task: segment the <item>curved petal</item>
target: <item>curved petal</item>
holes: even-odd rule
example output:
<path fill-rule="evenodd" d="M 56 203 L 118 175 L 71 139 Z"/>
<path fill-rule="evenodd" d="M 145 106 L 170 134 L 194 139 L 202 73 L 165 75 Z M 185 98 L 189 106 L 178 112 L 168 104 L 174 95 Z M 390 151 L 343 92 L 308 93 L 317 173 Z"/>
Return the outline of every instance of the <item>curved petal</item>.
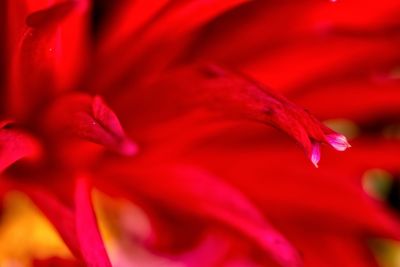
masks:
<path fill-rule="evenodd" d="M 42 8 L 28 14 L 21 12 L 26 15 L 17 19 L 16 23 L 26 23 L 21 31 L 16 34 L 16 40 L 11 49 L 12 59 L 10 71 L 9 87 L 13 89 L 9 91 L 8 105 L 10 112 L 19 119 L 27 120 L 33 111 L 40 110 L 45 103 L 57 93 L 71 88 L 73 84 L 77 82 L 77 78 L 85 63 L 83 52 L 87 46 L 85 21 L 89 4 L 86 0 L 73 1 L 67 0 L 51 5 L 47 4 L 38 5 Z M 19 4 L 14 1 L 9 1 L 12 8 Z"/>
<path fill-rule="evenodd" d="M 135 129 L 135 133 L 142 131 L 145 139 L 148 134 L 145 130 L 152 127 L 157 128 L 159 123 L 182 117 L 190 112 L 200 111 L 210 118 L 244 120 L 271 125 L 285 132 L 300 144 L 304 149 L 307 155 L 315 165 L 318 163 L 319 143 L 330 144 L 334 149 L 339 148 L 331 139 L 327 140 L 327 136 L 333 136 L 345 141 L 345 137 L 334 132 L 322 124 L 306 110 L 292 103 L 282 96 L 275 93 L 264 86 L 248 78 L 236 73 L 230 72 L 220 67 L 213 65 L 199 66 L 166 75 L 167 77 L 146 90 L 137 90 L 128 94 L 123 94 L 114 101 L 120 105 L 116 108 L 122 110 L 121 114 L 147 114 L 137 118 L 130 118 L 134 125 L 142 126 Z M 349 146 L 346 141 L 340 149 L 343 150 Z M 180 127 L 177 131 L 183 131 Z M 133 106 L 131 101 L 135 101 Z"/>
<path fill-rule="evenodd" d="M 23 184 L 22 189 L 27 194 L 54 226 L 56 230 L 60 233 L 61 238 L 63 239 L 65 243 L 71 251 L 77 258 L 81 259 L 83 255 L 81 254 L 80 247 L 77 237 L 74 214 L 73 208 L 63 203 L 54 196 L 46 191 L 45 190 L 33 187 L 28 187 Z"/>
<path fill-rule="evenodd" d="M 0 121 L 0 173 L 15 162 L 23 158 L 28 157 L 33 158 L 39 156 L 40 152 L 40 147 L 38 143 L 33 137 L 26 133 L 22 131 L 10 128 L 7 128 L 8 122 L 4 122 L 4 123 Z"/>
<path fill-rule="evenodd" d="M 86 140 L 103 145 L 124 155 L 133 155 L 137 153 L 138 147 L 126 136 L 118 119 L 114 112 L 105 104 L 101 97 L 97 96 L 93 97 L 85 94 L 71 94 L 57 99 L 49 108 L 46 112 L 47 113 L 43 123 L 43 129 L 53 136 L 62 136 L 67 134 Z"/>
<path fill-rule="evenodd" d="M 124 90 L 127 83 L 141 83 L 159 75 L 167 66 L 177 60 L 183 54 L 184 48 L 191 39 L 193 34 L 200 29 L 203 25 L 231 9 L 246 2 L 246 0 L 194 1 L 159 1 L 151 4 L 147 1 L 127 1 L 121 4 L 120 12 L 116 14 L 110 22 L 110 28 L 107 32 L 99 50 L 99 63 L 91 87 L 95 92 L 103 94 L 110 94 L 116 90 Z M 113 25 L 120 29 L 115 32 Z M 121 86 L 120 82 L 124 80 L 125 84 Z M 113 66 L 111 72 L 109 66 Z"/>
<path fill-rule="evenodd" d="M 195 164 L 213 172 L 238 188 L 258 204 L 272 218 L 285 218 L 292 221 L 298 221 L 318 222 L 320 227 L 335 228 L 344 228 L 351 231 L 367 233 L 373 235 L 398 238 L 400 234 L 396 216 L 384 207 L 384 203 L 379 203 L 369 197 L 363 190 L 361 183 L 363 173 L 370 168 L 382 168 L 392 170 L 398 169 L 400 160 L 397 156 L 399 148 L 399 143 L 368 140 L 354 140 L 355 145 L 350 151 L 337 158 L 336 153 L 326 151 L 326 162 L 319 171 L 308 167 L 296 149 L 275 134 L 267 133 L 263 128 L 251 128 L 251 125 L 244 125 L 233 134 L 231 129 L 227 129 L 216 136 L 210 137 L 183 151 L 182 150 L 175 160 L 188 162 Z M 168 151 L 173 150 L 173 147 L 162 148 L 158 145 L 162 151 L 158 154 L 164 154 Z"/>
<path fill-rule="evenodd" d="M 262 249 L 282 266 L 301 266 L 301 259 L 297 252 L 284 237 L 275 230 L 263 217 L 259 212 L 241 193 L 211 174 L 190 166 L 179 165 L 163 166 L 156 168 L 140 169 L 121 165 L 117 169 L 106 167 L 101 170 L 98 177 L 104 179 L 114 177 L 115 183 L 125 190 L 136 195 L 155 202 L 166 207 L 206 219 L 222 223 L 240 233 Z M 164 180 L 169 184 L 166 188 Z"/>
<path fill-rule="evenodd" d="M 314 90 L 310 88 L 309 92 L 295 98 L 300 105 L 306 106 L 311 109 L 323 119 L 345 118 L 354 122 L 360 125 L 374 121 L 380 118 L 389 117 L 395 119 L 400 116 L 400 110 L 397 108 L 400 104 L 400 93 L 398 89 L 400 85 L 399 80 L 390 80 L 383 82 L 379 82 L 371 80 L 372 76 L 360 79 L 356 79 L 332 82 L 328 85 L 323 86 L 323 90 Z M 354 108 L 354 101 L 357 101 L 358 105 L 357 108 Z M 333 103 L 330 105 L 325 103 Z"/>
<path fill-rule="evenodd" d="M 387 58 L 396 51 L 396 46 L 393 41 L 400 26 L 397 18 L 399 11 L 399 4 L 389 0 L 385 0 L 384 3 L 369 1 L 362 2 L 358 1 L 335 3 L 331 1 L 318 2 L 314 1 L 293 3 L 289 1 L 274 2 L 258 1 L 253 1 L 226 14 L 205 28 L 203 34 L 196 41 L 192 53 L 197 57 L 205 57 L 222 62 L 237 65 L 243 69 L 245 65 L 249 64 L 249 71 L 258 78 L 278 89 L 283 89 L 303 79 L 313 78 L 313 73 L 335 73 L 324 67 L 328 64 L 337 71 L 345 64 L 336 64 L 339 60 L 346 64 L 359 55 L 363 55 L 378 61 L 383 54 Z M 377 48 L 377 40 L 390 40 L 386 44 L 388 49 L 378 52 L 363 52 L 367 48 L 372 49 Z M 355 9 L 363 13 L 362 18 L 354 18 L 353 13 Z M 264 63 L 268 68 L 263 69 L 256 66 Z M 345 48 L 350 46 L 360 48 L 349 50 Z M 346 58 L 346 53 L 353 55 Z M 380 56 L 371 57 L 372 53 Z M 267 28 L 266 25 L 275 25 Z M 295 65 L 294 62 L 303 62 Z M 375 42 L 375 46 L 370 45 Z"/>
<path fill-rule="evenodd" d="M 99 231 L 95 214 L 93 208 L 89 188 L 87 182 L 84 178 L 78 178 L 75 193 L 75 221 L 77 236 L 81 251 L 87 265 L 91 267 L 111 267 L 111 265 L 102 239 Z"/>
<path fill-rule="evenodd" d="M 24 185 L 16 185 L 21 189 L 28 194 L 28 195 L 41 210 L 54 226 L 60 234 L 63 239 L 74 255 L 87 266 L 92 267 L 110 267 L 111 265 L 100 234 L 91 202 L 90 191 L 87 182 L 82 178 L 78 178 L 76 184 L 75 191 L 75 195 L 72 207 L 62 202 L 55 196 L 45 190 L 35 187 L 31 187 Z"/>

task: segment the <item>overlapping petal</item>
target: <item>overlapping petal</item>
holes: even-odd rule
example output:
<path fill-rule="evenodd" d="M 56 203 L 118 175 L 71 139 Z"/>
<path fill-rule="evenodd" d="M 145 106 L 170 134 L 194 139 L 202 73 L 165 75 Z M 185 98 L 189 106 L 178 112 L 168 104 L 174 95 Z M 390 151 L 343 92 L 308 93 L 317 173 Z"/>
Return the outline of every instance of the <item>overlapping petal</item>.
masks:
<path fill-rule="evenodd" d="M 35 138 L 28 134 L 23 131 L 7 127 L 13 124 L 9 121 L 0 121 L 0 173 L 15 162 L 23 158 L 33 158 L 38 157 L 41 152 L 41 148 L 39 144 Z"/>
<path fill-rule="evenodd" d="M 90 192 L 86 179 L 81 177 L 76 180 L 75 197 L 72 205 L 64 203 L 45 189 L 34 187 L 27 187 L 23 185 L 20 186 L 43 212 L 44 214 L 53 224 L 75 256 L 87 266 L 94 267 L 106 267 L 111 265 L 100 234 L 91 201 Z"/>
<path fill-rule="evenodd" d="M 146 114 L 145 121 L 136 118 L 132 120 L 142 127 L 136 131 L 146 130 L 146 124 L 153 126 L 158 122 L 175 119 L 190 112 L 200 111 L 209 116 L 224 119 L 247 120 L 265 124 L 269 124 L 285 132 L 298 142 L 304 149 L 307 155 L 316 166 L 319 160 L 319 143 L 326 143 L 336 149 L 343 150 L 350 146 L 344 136 L 336 133 L 322 124 L 306 110 L 299 107 L 262 85 L 248 78 L 213 65 L 206 65 L 170 74 L 164 79 L 154 85 L 149 89 L 142 91 L 130 92 L 129 95 L 124 94 L 115 101 L 126 107 L 121 114 L 141 112 Z M 127 103 L 135 101 L 133 107 Z M 141 103 L 134 100 L 140 99 Z"/>
<path fill-rule="evenodd" d="M 16 116 L 22 129 L 0 123 L 0 173 L 20 159 L 39 155 L 39 142 L 46 155 L 41 163 L 33 166 L 17 165 L 6 173 L 8 180 L 17 179 L 19 188 L 27 192 L 54 225 L 77 258 L 77 263 L 51 259 L 37 264 L 111 266 L 97 224 L 90 197 L 91 188 L 85 178 L 79 178 L 73 190 L 68 189 L 76 173 L 91 172 L 94 184 L 108 193 L 126 197 L 143 205 L 157 229 L 153 249 L 158 241 L 172 250 L 181 241 L 179 256 L 167 256 L 190 266 L 252 266 L 261 265 L 301 266 L 303 259 L 306 267 L 345 266 L 375 266 L 375 261 L 366 246 L 367 239 L 374 237 L 400 238 L 398 217 L 379 201 L 370 198 L 361 187 L 363 173 L 370 168 L 382 168 L 394 173 L 399 171 L 398 140 L 383 140 L 380 131 L 391 123 L 398 123 L 399 85 L 399 3 L 389 0 L 377 1 L 242 1 L 123 1 L 102 3 L 114 9 L 107 16 L 96 17 L 93 35 L 89 34 L 88 14 L 91 2 L 84 0 L 38 1 L 6 1 L 8 29 L 0 28 L 7 42 L 0 60 L 2 69 L 4 58 L 12 62 L 7 72 L 9 92 L 3 91 L 4 78 L 0 78 L 0 98 L 6 99 L 7 109 L 0 106 L 0 112 Z M 264 126 L 270 125 L 283 131 L 299 143 L 313 164 L 317 166 L 324 143 L 341 152 L 350 146 L 345 136 L 335 132 L 317 120 L 311 113 L 322 119 L 346 118 L 359 127 L 360 134 L 351 141 L 355 148 L 341 157 L 328 151 L 324 165 L 319 171 L 311 167 L 291 144 Z M 98 153 L 92 158 L 93 146 L 86 140 L 121 154 Z M 274 260 L 254 256 L 255 247 Z M 295 104 L 263 85 L 263 83 L 288 96 Z M 64 94 L 68 90 L 79 90 L 85 93 Z M 210 253 L 215 253 L 206 259 L 196 260 Z M 140 152 L 131 137 L 141 145 Z M 91 41 L 97 42 L 90 51 Z"/>
<path fill-rule="evenodd" d="M 10 38 L 9 47 L 11 63 L 9 67 L 10 72 L 9 86 L 14 89 L 9 91 L 7 105 L 11 114 L 19 119 L 26 119 L 33 112 L 38 112 L 42 106 L 59 92 L 67 90 L 76 85 L 77 79 L 81 74 L 86 62 L 84 60 L 87 47 L 87 34 L 85 24 L 89 5 L 86 0 L 80 1 L 59 1 L 54 4 L 50 4 L 46 1 L 27 1 L 21 4 L 14 1 L 8 1 L 9 8 L 14 11 L 9 18 L 9 34 Z"/>
<path fill-rule="evenodd" d="M 116 115 L 104 102 L 100 96 L 92 97 L 86 94 L 75 93 L 61 97 L 49 106 L 44 117 L 43 127 L 52 135 L 56 135 L 60 138 L 64 135 L 79 138 L 103 145 L 108 148 L 124 155 L 133 155 L 137 153 L 138 148 L 136 144 L 127 137 Z"/>
<path fill-rule="evenodd" d="M 185 1 L 160 1 L 150 4 L 145 1 L 137 1 L 133 2 L 127 1 L 120 6 L 121 12 L 110 20 L 110 28 L 105 33 L 104 39 L 99 50 L 98 61 L 94 74 L 97 78 L 92 80 L 90 88 L 95 92 L 105 94 L 109 93 L 108 88 L 114 87 L 121 91 L 126 90 L 127 85 L 131 86 L 143 83 L 147 83 L 158 77 L 168 66 L 173 65 L 181 57 L 182 53 L 192 38 L 193 34 L 210 21 L 233 8 L 247 2 L 246 0 L 220 1 Z M 113 70 L 109 71 L 110 64 L 114 66 Z M 119 30 L 115 30 L 114 25 L 118 25 Z M 118 59 L 118 64 L 113 63 Z"/>
<path fill-rule="evenodd" d="M 118 183 L 130 193 L 148 200 L 153 201 L 166 208 L 179 210 L 190 215 L 194 215 L 199 216 L 204 219 L 208 218 L 214 220 L 232 228 L 258 246 L 266 252 L 282 266 L 301 266 L 301 260 L 299 255 L 286 239 L 280 235 L 246 199 L 241 193 L 208 173 L 190 166 L 159 166 L 156 170 L 136 169 L 131 169 L 129 165 L 120 166 L 115 174 L 115 168 L 108 170 L 108 168 L 101 169 L 99 176 L 103 176 L 102 179 L 108 179 L 112 176 L 118 177 Z M 168 181 L 169 186 L 165 187 L 163 180 Z"/>

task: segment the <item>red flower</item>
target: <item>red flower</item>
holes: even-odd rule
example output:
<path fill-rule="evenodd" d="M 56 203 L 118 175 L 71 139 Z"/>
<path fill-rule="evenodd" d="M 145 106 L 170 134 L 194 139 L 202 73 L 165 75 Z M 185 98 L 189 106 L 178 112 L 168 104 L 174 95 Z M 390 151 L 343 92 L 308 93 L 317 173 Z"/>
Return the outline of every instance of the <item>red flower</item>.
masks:
<path fill-rule="evenodd" d="M 325 144 L 341 152 L 350 147 L 345 136 L 330 129 L 304 109 L 286 99 L 284 95 L 307 107 L 323 119 L 346 118 L 361 126 L 362 132 L 377 119 L 398 115 L 398 78 L 386 73 L 395 67 L 399 60 L 397 26 L 400 6 L 388 0 L 383 3 L 363 2 L 363 6 L 333 1 L 299 3 L 260 1 L 130 1 L 110 2 L 81 0 L 47 1 L 6 1 L 7 20 L 2 22 L 7 45 L 1 62 L 4 69 L 2 104 L 0 128 L 0 169 L 5 190 L 12 188 L 25 192 L 50 220 L 76 258 L 77 265 L 100 266 L 129 266 L 142 264 L 140 258 L 129 259 L 129 253 L 106 251 L 99 231 L 90 193 L 92 186 L 115 198 L 124 198 L 140 206 L 150 223 L 150 232 L 138 240 L 121 217 L 117 224 L 125 243 L 139 243 L 152 253 L 162 253 L 169 263 L 187 266 L 324 266 L 375 266 L 365 240 L 372 237 L 399 238 L 398 224 L 392 213 L 381 204 L 366 195 L 361 186 L 361 174 L 370 167 L 397 169 L 399 161 L 394 157 L 397 143 L 366 135 L 355 138 L 353 151 L 340 155 L 327 153 L 327 159 L 320 170 L 311 167 L 282 133 L 270 130 L 266 125 L 275 127 L 295 140 L 316 167 L 320 159 L 320 147 Z M 54 258 L 47 261 L 35 261 L 36 266 L 71 265 L 75 262 Z M 371 140 L 375 140 L 377 149 L 388 156 L 370 155 Z M 360 10 L 363 15 L 359 18 L 353 13 Z"/>

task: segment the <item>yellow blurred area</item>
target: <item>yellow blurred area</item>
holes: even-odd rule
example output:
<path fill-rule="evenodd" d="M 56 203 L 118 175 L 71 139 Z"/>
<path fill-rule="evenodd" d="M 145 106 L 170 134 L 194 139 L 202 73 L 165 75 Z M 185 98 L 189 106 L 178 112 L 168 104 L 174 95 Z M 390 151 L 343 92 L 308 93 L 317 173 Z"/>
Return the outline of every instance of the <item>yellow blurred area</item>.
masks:
<path fill-rule="evenodd" d="M 129 267 L 133 266 L 150 267 L 182 267 L 186 266 L 185 264 L 154 254 L 146 249 L 142 244 L 152 238 L 153 230 L 149 218 L 144 210 L 139 206 L 123 198 L 112 198 L 94 189 L 93 196 L 93 201 L 101 232 L 111 261 L 114 267 Z"/>
<path fill-rule="evenodd" d="M 98 221 L 99 226 L 103 239 L 108 243 L 114 240 L 120 240 L 127 237 L 127 235 L 136 237 L 135 239 L 143 241 L 151 236 L 151 224 L 145 212 L 139 207 L 125 199 L 118 199 L 108 196 L 97 190 L 94 190 L 92 196 L 95 211 Z"/>
<path fill-rule="evenodd" d="M 0 267 L 31 267 L 32 259 L 44 259 L 53 257 L 72 258 L 71 254 L 53 227 L 42 214 L 24 194 L 17 192 L 9 192 L 4 199 L 4 209 L 0 221 Z M 154 266 L 183 267 L 182 263 L 174 262 L 151 253 L 144 248 L 140 244 L 152 235 L 151 225 L 147 216 L 139 207 L 124 199 L 114 199 L 98 191 L 94 191 L 93 200 L 101 232 L 106 244 L 107 249 L 114 266 L 123 267 L 129 267 L 134 261 L 138 266 L 149 267 Z M 379 239 L 370 242 L 370 246 L 381 267 L 400 267 L 400 242 Z M 368 174 L 375 174 L 380 170 L 373 170 Z"/>
<path fill-rule="evenodd" d="M 9 192 L 5 197 L 3 204 L 4 208 L 3 212 L 0 218 L 0 267 L 30 267 L 32 259 L 43 259 L 51 257 L 72 258 L 71 254 L 53 227 L 44 216 L 24 194 L 17 192 Z"/>
<path fill-rule="evenodd" d="M 380 266 L 383 267 L 399 267 L 400 265 L 400 242 L 391 240 L 377 239 L 379 240 L 373 240 L 370 245 Z"/>
<path fill-rule="evenodd" d="M 33 259 L 45 259 L 55 257 L 70 259 L 74 258 L 52 225 L 36 206 L 32 203 L 28 197 L 22 193 L 14 191 L 6 194 L 3 203 L 3 208 L 0 218 L 0 267 L 31 267 Z M 133 257 L 144 266 L 152 266 L 156 262 L 157 266 L 165 266 L 161 262 L 165 262 L 165 259 L 157 259 L 142 248 L 132 243 L 132 238 L 137 241 L 147 239 L 151 233 L 151 227 L 147 217 L 143 211 L 138 207 L 126 200 L 120 199 L 114 199 L 102 193 L 95 190 L 92 195 L 96 214 L 98 219 L 98 223 L 110 257 L 115 266 L 129 266 L 132 259 L 127 260 L 127 257 Z M 166 264 L 167 267 L 172 265 Z"/>
<path fill-rule="evenodd" d="M 394 177 L 387 171 L 379 168 L 373 168 L 375 169 L 370 169 L 366 171 L 363 175 L 362 180 L 362 185 L 365 192 L 372 197 L 382 201 L 386 199 L 388 195 L 393 182 Z"/>

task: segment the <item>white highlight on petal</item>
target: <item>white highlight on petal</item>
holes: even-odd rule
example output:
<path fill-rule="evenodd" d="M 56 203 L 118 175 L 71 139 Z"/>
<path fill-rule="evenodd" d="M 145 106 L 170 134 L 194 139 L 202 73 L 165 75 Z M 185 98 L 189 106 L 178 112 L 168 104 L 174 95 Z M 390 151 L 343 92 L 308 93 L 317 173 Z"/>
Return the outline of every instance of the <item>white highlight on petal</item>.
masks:
<path fill-rule="evenodd" d="M 318 168 L 318 163 L 320 160 L 320 155 L 321 157 L 320 151 L 320 147 L 319 143 L 314 143 L 312 147 L 311 158 L 310 158 L 315 167 Z"/>
<path fill-rule="evenodd" d="M 338 134 L 329 134 L 331 135 L 327 135 L 326 138 L 327 142 L 335 149 L 338 151 L 344 151 L 351 146 L 348 142 L 346 137 L 344 135 Z"/>

